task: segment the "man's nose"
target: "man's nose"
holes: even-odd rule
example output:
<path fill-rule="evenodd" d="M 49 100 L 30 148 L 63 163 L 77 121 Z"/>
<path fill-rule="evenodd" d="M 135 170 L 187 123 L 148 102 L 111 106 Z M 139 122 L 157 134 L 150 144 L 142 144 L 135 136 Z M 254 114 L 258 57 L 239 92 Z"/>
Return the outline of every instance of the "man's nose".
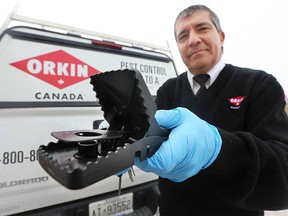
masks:
<path fill-rule="evenodd" d="M 201 40 L 199 36 L 193 32 L 190 32 L 188 44 L 190 46 L 194 46 L 198 44 Z"/>

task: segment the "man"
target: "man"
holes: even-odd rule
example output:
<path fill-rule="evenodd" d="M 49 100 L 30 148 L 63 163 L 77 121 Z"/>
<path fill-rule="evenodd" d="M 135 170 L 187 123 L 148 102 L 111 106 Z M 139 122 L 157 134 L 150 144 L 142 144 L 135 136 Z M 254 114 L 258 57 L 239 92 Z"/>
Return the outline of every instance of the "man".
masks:
<path fill-rule="evenodd" d="M 144 171 L 153 172 L 160 176 L 159 181 L 159 187 L 161 194 L 159 203 L 161 216 L 173 215 L 238 216 L 253 216 L 264 215 L 264 210 L 276 210 L 288 208 L 288 119 L 285 110 L 284 92 L 280 85 L 273 76 L 262 71 L 237 67 L 230 64 L 224 64 L 221 60 L 225 35 L 221 28 L 219 20 L 216 14 L 208 8 L 202 5 L 196 5 L 185 9 L 178 16 L 175 22 L 175 36 L 180 54 L 189 71 L 169 80 L 158 90 L 156 102 L 159 109 L 155 116 L 160 126 L 172 129 L 168 139 L 152 157 L 142 162 L 136 159 L 135 164 Z"/>

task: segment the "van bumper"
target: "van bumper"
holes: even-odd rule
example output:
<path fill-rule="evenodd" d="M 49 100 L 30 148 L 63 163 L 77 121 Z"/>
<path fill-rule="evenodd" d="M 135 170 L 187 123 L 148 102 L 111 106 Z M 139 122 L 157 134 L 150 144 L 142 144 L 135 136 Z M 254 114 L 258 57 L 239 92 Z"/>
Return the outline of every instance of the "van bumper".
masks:
<path fill-rule="evenodd" d="M 23 212 L 15 215 L 19 216 L 53 216 L 85 216 L 89 215 L 89 204 L 102 200 L 109 199 L 109 198 L 117 196 L 118 191 L 114 191 L 108 193 L 95 196 L 78 200 L 75 200 L 70 202 L 38 209 L 31 211 L 27 212 Z M 127 188 L 122 188 L 121 194 L 133 193 L 133 206 L 134 212 L 129 214 L 129 216 L 152 216 L 156 214 L 158 207 L 158 200 L 160 193 L 158 187 L 158 180 L 154 180 L 146 183 Z"/>

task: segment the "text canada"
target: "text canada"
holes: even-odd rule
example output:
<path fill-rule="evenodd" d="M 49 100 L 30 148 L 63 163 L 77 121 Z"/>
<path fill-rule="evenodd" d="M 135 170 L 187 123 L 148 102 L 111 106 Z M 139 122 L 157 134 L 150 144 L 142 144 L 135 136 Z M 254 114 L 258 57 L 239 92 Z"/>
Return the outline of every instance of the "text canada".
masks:
<path fill-rule="evenodd" d="M 39 100 L 65 100 L 82 101 L 84 100 L 82 94 L 66 93 L 48 93 L 38 92 L 35 94 L 35 98 Z"/>

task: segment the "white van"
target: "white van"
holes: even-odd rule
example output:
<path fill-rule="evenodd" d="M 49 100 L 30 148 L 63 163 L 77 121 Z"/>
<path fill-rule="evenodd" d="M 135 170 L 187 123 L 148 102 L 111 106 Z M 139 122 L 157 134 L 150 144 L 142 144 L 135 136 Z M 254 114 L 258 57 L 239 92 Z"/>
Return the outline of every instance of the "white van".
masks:
<path fill-rule="evenodd" d="M 21 25 L 4 28 L 0 38 L 0 180 L 0 215 L 48 215 L 75 216 L 89 215 L 93 216 L 118 215 L 126 213 L 113 209 L 118 206 L 120 197 L 128 205 L 131 201 L 132 207 L 128 212 L 141 213 L 141 215 L 154 215 L 157 208 L 157 176 L 135 169 L 135 178 L 132 183 L 127 175 L 123 175 L 121 197 L 118 196 L 118 178 L 114 175 L 80 190 L 71 190 L 61 185 L 47 174 L 39 164 L 38 159 L 38 150 L 40 145 L 58 141 L 51 136 L 51 132 L 58 131 L 89 129 L 95 128 L 98 121 L 103 119 L 103 114 L 90 81 L 90 76 L 102 72 L 130 68 L 136 68 L 143 76 L 144 80 L 150 91 L 151 95 L 155 96 L 157 90 L 167 79 L 177 76 L 175 66 L 171 58 L 169 48 L 162 47 L 85 30 L 24 17 L 15 14 L 11 16 L 11 20 L 21 21 Z"/>

